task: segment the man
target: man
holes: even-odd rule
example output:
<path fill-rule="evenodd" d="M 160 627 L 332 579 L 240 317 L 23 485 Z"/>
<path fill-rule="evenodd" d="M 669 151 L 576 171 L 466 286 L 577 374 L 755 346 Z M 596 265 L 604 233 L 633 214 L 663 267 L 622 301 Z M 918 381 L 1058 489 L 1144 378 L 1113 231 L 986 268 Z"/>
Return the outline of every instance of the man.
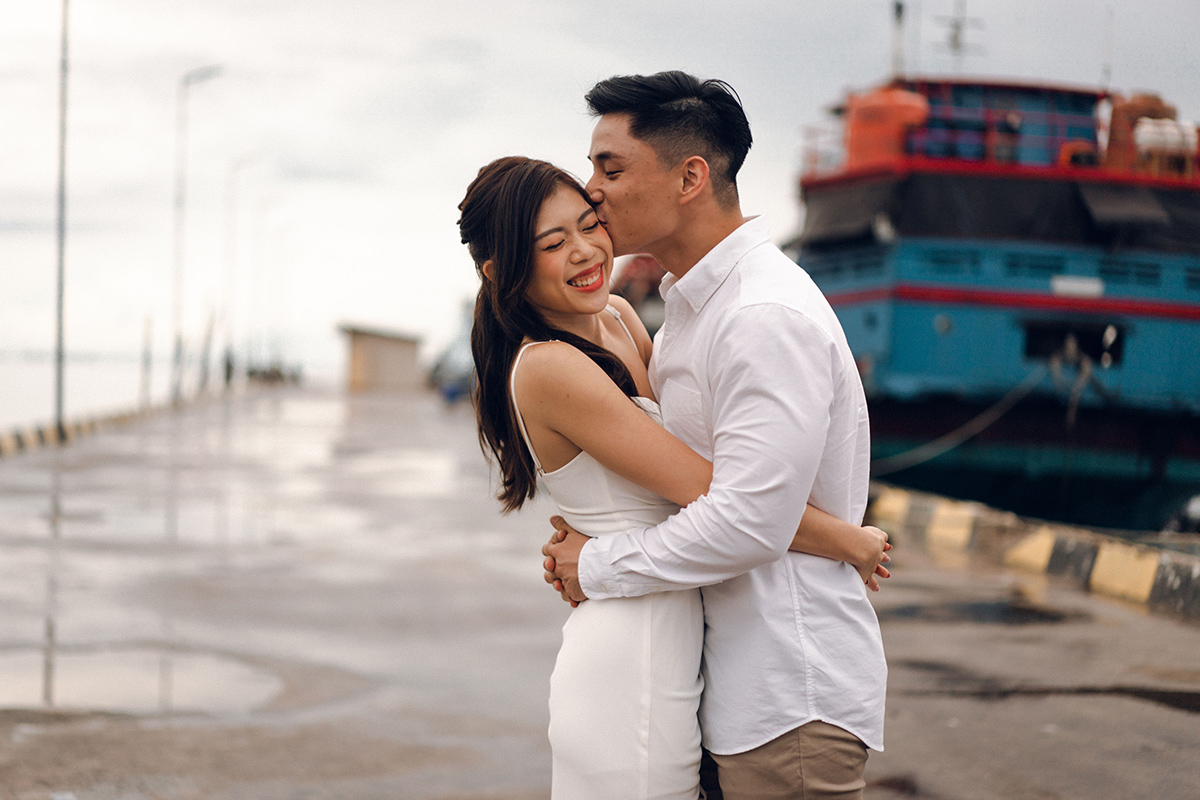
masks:
<path fill-rule="evenodd" d="M 719 766 L 720 788 L 726 799 L 861 797 L 867 747 L 881 750 L 886 670 L 878 624 L 856 570 L 846 563 L 787 551 L 806 502 L 857 524 L 865 511 L 869 468 L 869 424 L 861 382 L 838 321 L 812 279 L 770 243 L 765 222 L 741 214 L 735 178 L 752 143 L 749 125 L 734 91 L 725 84 L 671 71 L 650 76 L 615 77 L 598 83 L 585 98 L 597 121 L 589 155 L 594 170 L 587 187 L 618 254 L 650 252 L 664 268 L 665 323 L 657 335 L 649 374 L 668 429 L 714 463 L 710 492 L 661 525 L 595 540 L 570 532 L 546 545 L 547 581 L 560 580 L 567 599 L 624 597 L 701 586 L 705 610 L 704 690 L 700 713 L 704 745 Z"/>

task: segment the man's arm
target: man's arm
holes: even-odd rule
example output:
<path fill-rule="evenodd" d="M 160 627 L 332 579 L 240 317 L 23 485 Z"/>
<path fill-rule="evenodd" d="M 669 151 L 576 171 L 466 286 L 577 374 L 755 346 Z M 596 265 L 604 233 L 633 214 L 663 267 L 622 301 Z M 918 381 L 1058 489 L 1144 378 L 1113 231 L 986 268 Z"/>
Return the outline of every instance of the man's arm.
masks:
<path fill-rule="evenodd" d="M 835 517 L 809 504 L 791 544 L 789 550 L 846 562 L 855 568 L 870 591 L 880 591 L 879 578 L 890 578 L 890 572 L 884 565 L 892 560 L 886 552 L 892 549 L 886 532 L 874 526 L 858 526 Z M 546 558 L 543 564 L 545 581 L 575 606 L 584 597 L 577 584 L 578 555 L 589 538 L 571 528 L 563 517 L 555 515 L 549 519 L 555 531 L 542 551 Z M 552 554 L 552 547 L 571 538 L 571 542 L 563 548 L 555 548 L 565 560 L 562 574 L 576 577 L 569 592 L 556 572 L 558 567 Z"/>
<path fill-rule="evenodd" d="M 588 541 L 578 554 L 578 575 L 570 575 L 573 558 L 567 543 L 547 546 L 568 589 L 578 586 L 578 599 L 629 596 L 714 584 L 780 558 L 788 549 L 811 492 L 829 423 L 838 355 L 833 343 L 820 327 L 797 311 L 765 303 L 736 311 L 716 337 L 709 358 L 709 380 L 713 388 L 713 480 L 709 492 L 660 525 Z"/>

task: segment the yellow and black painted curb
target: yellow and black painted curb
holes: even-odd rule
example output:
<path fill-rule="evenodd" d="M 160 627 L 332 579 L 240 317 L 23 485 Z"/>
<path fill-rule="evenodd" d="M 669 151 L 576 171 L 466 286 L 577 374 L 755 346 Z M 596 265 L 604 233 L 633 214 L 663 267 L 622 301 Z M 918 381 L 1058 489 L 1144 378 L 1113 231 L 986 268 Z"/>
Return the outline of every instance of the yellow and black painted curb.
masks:
<path fill-rule="evenodd" d="M 912 542 L 932 551 L 979 555 L 988 560 L 1015 569 L 1057 576 L 1087 591 L 1143 605 L 1153 611 L 1166 612 L 1200 622 L 1200 555 L 1173 552 L 1078 528 L 1023 519 L 1012 513 L 1001 511 L 977 503 L 961 501 L 874 483 L 868 521 L 889 533 L 899 544 Z"/>
<path fill-rule="evenodd" d="M 4 432 L 0 432 L 0 459 L 48 447 L 67 444 L 76 439 L 102 431 L 117 428 L 157 412 L 159 408 L 149 408 L 141 411 L 126 412 L 79 420 L 64 424 L 61 429 L 56 425 L 36 426 Z"/>

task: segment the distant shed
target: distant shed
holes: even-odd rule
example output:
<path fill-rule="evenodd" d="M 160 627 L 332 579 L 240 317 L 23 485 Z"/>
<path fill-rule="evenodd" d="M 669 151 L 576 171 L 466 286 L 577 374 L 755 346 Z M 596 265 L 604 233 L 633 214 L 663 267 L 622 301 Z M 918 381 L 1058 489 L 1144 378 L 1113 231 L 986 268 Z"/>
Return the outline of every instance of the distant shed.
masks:
<path fill-rule="evenodd" d="M 424 383 L 417 357 L 420 339 L 406 334 L 374 328 L 346 324 L 340 326 L 340 331 L 347 335 L 349 346 L 348 371 L 348 386 L 351 391 L 389 390 L 406 391 L 420 389 Z"/>

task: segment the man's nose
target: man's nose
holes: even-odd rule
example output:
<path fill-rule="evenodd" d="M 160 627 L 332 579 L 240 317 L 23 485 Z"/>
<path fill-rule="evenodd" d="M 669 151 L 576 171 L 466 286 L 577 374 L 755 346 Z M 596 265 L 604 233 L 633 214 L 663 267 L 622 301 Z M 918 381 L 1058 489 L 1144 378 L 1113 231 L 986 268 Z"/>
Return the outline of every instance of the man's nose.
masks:
<path fill-rule="evenodd" d="M 585 188 L 590 200 L 593 205 L 599 205 L 603 200 L 603 192 L 594 186 L 593 179 L 587 182 Z"/>

